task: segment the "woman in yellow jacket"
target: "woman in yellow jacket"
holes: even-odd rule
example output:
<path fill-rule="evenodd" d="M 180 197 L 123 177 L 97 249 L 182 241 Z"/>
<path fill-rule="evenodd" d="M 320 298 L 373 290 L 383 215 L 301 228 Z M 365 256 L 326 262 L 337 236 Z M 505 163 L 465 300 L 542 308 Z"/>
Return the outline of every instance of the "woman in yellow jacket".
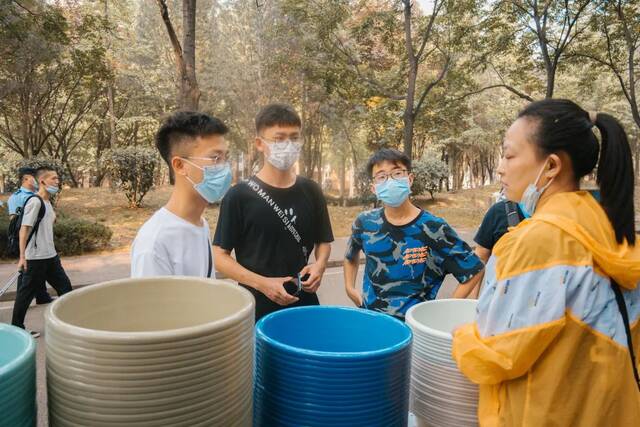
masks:
<path fill-rule="evenodd" d="M 453 356 L 462 372 L 480 386 L 479 419 L 481 426 L 640 426 L 640 393 L 630 349 L 640 354 L 640 247 L 636 245 L 633 202 L 634 180 L 631 152 L 624 130 L 612 116 L 587 112 L 569 100 L 546 100 L 533 103 L 524 109 L 505 135 L 502 158 L 498 170 L 508 199 L 519 203 L 527 219 L 512 229 L 498 242 L 486 268 L 485 282 L 480 296 L 476 321 L 454 331 Z M 596 165 L 601 197 L 600 204 L 587 192 L 578 191 L 580 178 L 592 172 Z M 622 311 L 627 313 L 631 332 L 629 338 Z M 601 138 L 600 144 L 592 130 L 598 128 Z"/>

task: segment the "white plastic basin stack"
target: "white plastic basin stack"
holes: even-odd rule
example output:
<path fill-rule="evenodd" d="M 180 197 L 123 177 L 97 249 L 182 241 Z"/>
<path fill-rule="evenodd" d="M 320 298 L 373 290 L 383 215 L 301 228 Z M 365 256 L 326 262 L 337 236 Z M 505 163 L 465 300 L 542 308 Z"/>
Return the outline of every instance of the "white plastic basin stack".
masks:
<path fill-rule="evenodd" d="M 53 303 L 46 315 L 46 348 L 49 415 L 51 426 L 120 426 L 125 425 L 148 426 L 250 426 L 252 418 L 254 300 L 251 294 L 241 287 L 224 282 L 192 278 L 146 278 L 115 281 L 83 288 L 67 294 Z"/>
<path fill-rule="evenodd" d="M 417 418 L 417 426 L 445 427 L 477 426 L 477 411 L 478 389 L 476 385 L 468 381 L 458 369 L 451 355 L 452 330 L 457 326 L 474 321 L 477 302 L 474 300 L 446 299 L 424 302 L 413 307 L 407 312 L 406 321 L 413 331 L 414 339 L 412 355 L 411 388 L 411 409 Z"/>

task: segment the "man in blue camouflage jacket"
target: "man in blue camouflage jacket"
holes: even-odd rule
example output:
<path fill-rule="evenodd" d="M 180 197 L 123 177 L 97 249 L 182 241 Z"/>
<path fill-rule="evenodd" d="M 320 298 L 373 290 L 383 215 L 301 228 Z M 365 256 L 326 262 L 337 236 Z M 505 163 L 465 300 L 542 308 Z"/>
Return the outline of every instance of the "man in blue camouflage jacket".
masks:
<path fill-rule="evenodd" d="M 409 198 L 414 177 L 411 173 L 411 160 L 404 154 L 394 149 L 382 149 L 374 154 L 369 161 L 367 169 L 372 178 L 372 190 L 384 206 L 361 213 L 354 222 L 345 257 L 344 268 L 346 293 L 357 306 L 386 313 L 403 320 L 406 312 L 412 305 L 435 298 L 446 274 L 451 274 L 461 283 L 454 293 L 453 298 L 466 298 L 482 277 L 483 263 L 468 246 L 445 221 L 414 205 Z M 364 252 L 366 259 L 362 294 L 355 287 L 360 251 Z"/>

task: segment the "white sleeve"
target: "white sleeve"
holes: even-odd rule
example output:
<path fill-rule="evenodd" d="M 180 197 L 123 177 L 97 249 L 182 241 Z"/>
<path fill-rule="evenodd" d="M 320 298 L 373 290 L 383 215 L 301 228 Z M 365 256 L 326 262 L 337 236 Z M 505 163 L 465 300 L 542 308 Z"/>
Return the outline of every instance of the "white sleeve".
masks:
<path fill-rule="evenodd" d="M 135 278 L 138 277 L 167 276 L 175 275 L 174 274 L 172 267 L 166 260 L 162 259 L 152 252 L 145 251 L 141 253 L 132 252 L 131 267 L 131 277 Z"/>
<path fill-rule="evenodd" d="M 33 227 L 35 225 L 41 205 L 40 201 L 36 197 L 32 197 L 26 204 L 24 209 L 24 213 L 21 225 L 29 226 Z"/>

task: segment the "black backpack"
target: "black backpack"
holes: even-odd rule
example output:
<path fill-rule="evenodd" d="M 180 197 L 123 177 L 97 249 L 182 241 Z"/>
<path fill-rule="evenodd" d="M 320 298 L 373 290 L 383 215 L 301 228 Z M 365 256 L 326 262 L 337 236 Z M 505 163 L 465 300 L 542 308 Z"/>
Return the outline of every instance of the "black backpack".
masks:
<path fill-rule="evenodd" d="M 507 218 L 508 227 L 514 227 L 518 225 L 521 221 L 520 216 L 518 210 L 517 204 L 511 201 L 505 201 L 505 210 Z"/>
<path fill-rule="evenodd" d="M 24 208 L 31 199 L 35 197 L 40 201 L 40 207 L 37 219 L 27 239 L 26 246 L 28 246 L 30 241 L 37 233 L 40 223 L 46 212 L 46 208 L 44 202 L 40 196 L 36 195 L 32 195 L 27 199 L 22 207 L 17 208 L 15 216 L 11 220 L 7 232 L 7 254 L 11 257 L 18 258 L 20 255 L 19 234 L 22 224 L 24 213 Z"/>

